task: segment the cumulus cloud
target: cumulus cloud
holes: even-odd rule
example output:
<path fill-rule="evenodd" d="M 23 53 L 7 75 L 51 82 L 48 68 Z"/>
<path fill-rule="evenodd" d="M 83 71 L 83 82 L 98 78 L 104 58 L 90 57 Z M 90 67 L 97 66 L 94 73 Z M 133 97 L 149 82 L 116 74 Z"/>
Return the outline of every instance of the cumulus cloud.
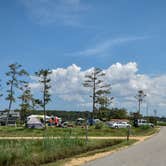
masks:
<path fill-rule="evenodd" d="M 84 13 L 89 7 L 86 5 L 80 0 L 19 0 L 27 10 L 30 16 L 35 19 L 38 23 L 43 24 L 55 23 L 62 24 L 71 25 L 75 25 L 79 24 L 79 21 L 82 13 Z"/>
<path fill-rule="evenodd" d="M 106 73 L 106 82 L 111 83 L 112 87 L 112 93 L 111 95 L 115 97 L 114 106 L 127 108 L 131 111 L 136 111 L 137 107 L 136 99 L 134 97 L 139 89 L 144 90 L 147 95 L 146 100 L 153 109 L 157 108 L 161 110 L 165 109 L 166 101 L 165 102 L 166 94 L 166 75 L 151 76 L 144 74 L 139 74 L 138 65 L 134 62 L 130 62 L 126 64 L 117 63 L 112 65 L 103 71 Z M 51 77 L 52 81 L 52 90 L 51 88 L 52 95 L 54 95 L 58 98 L 66 102 L 74 103 L 82 107 L 86 107 L 90 108 L 90 101 L 89 94 L 90 96 L 90 91 L 83 87 L 82 84 L 84 80 L 84 76 L 94 68 L 83 70 L 78 66 L 74 64 L 66 68 L 61 68 L 53 69 Z M 35 79 L 30 84 L 33 90 L 40 88 L 40 84 L 37 83 Z"/>
<path fill-rule="evenodd" d="M 60 68 L 54 69 L 52 70 L 51 81 L 52 79 L 51 85 L 52 83 L 51 93 L 56 95 L 61 99 L 65 100 L 66 101 L 73 101 L 82 102 L 84 101 L 83 97 L 84 98 L 86 91 L 84 87 L 82 85 L 84 78 L 84 76 L 87 71 L 81 71 L 81 68 L 74 64 L 66 68 Z M 30 83 L 31 88 L 35 90 L 39 90 L 41 87 L 41 86 L 37 81 L 36 83 L 36 78 L 33 77 L 34 82 L 32 83 Z"/>

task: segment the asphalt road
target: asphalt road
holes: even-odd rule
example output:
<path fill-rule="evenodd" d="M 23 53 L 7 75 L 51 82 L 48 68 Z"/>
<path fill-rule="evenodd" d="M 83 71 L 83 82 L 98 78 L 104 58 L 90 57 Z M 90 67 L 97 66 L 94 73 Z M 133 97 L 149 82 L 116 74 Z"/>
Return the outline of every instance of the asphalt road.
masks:
<path fill-rule="evenodd" d="M 158 134 L 143 142 L 138 144 L 136 144 L 128 148 L 118 152 L 115 152 L 115 153 L 111 155 L 85 164 L 84 166 L 166 166 L 166 127 L 163 127 Z"/>

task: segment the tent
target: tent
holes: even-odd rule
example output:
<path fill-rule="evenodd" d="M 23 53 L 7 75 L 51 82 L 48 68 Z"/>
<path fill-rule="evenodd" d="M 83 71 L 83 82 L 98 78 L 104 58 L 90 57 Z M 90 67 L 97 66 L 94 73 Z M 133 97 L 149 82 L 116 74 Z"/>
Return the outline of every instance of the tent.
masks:
<path fill-rule="evenodd" d="M 78 118 L 76 121 L 76 125 L 82 125 L 85 121 L 86 120 L 82 118 Z"/>
<path fill-rule="evenodd" d="M 30 128 L 35 128 L 39 129 L 44 128 L 44 126 L 41 122 L 40 120 L 35 117 L 31 117 L 28 121 L 27 123 L 27 127 Z"/>
<path fill-rule="evenodd" d="M 31 115 L 27 117 L 28 122 L 31 118 L 43 119 L 44 121 L 44 115 Z M 46 121 L 50 121 L 49 120 L 51 117 L 46 115 Z"/>

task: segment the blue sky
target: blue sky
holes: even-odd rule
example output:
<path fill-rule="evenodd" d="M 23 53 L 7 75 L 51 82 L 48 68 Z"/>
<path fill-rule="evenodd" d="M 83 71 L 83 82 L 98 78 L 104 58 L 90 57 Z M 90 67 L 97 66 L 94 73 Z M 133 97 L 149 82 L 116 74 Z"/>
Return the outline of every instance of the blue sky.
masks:
<path fill-rule="evenodd" d="M 111 65 L 118 63 L 126 65 L 130 62 L 137 63 L 138 73 L 152 78 L 166 75 L 165 55 L 166 51 L 165 42 L 166 44 L 166 24 L 165 20 L 166 10 L 166 2 L 163 0 L 153 0 L 149 1 L 141 0 L 90 0 L 37 0 L 6 0 L 0 2 L 0 61 L 0 73 L 2 80 L 5 80 L 4 74 L 7 70 L 8 64 L 15 62 L 21 63 L 31 74 L 41 68 L 47 68 L 54 69 L 61 68 L 66 69 L 74 63 L 77 67 L 81 67 L 82 72 L 94 67 L 99 67 L 107 70 Z M 73 102 L 67 102 L 55 96 L 52 97 L 57 100 L 56 107 L 62 109 L 79 109 L 79 106 L 72 106 Z M 50 108 L 55 107 L 51 103 Z M 163 106 L 160 110 L 162 115 Z M 116 95 L 120 98 L 123 96 Z"/>

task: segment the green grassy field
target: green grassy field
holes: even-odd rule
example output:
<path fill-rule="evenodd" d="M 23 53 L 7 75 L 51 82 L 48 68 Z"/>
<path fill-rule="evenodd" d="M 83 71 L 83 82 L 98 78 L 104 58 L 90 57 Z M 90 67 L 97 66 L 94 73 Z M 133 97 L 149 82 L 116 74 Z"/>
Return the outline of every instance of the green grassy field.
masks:
<path fill-rule="evenodd" d="M 123 140 L 122 142 L 111 146 L 102 147 L 101 149 L 96 149 L 83 153 L 73 156 L 76 159 L 82 157 L 86 157 L 93 156 L 94 154 L 107 152 L 113 150 L 127 146 L 128 146 L 136 142 L 136 140 L 131 140 L 127 141 Z M 71 161 L 71 159 L 74 159 L 72 158 L 64 158 L 66 159 L 55 161 L 57 162 L 52 162 L 40 165 L 43 166 L 63 166 L 67 163 Z"/>
<path fill-rule="evenodd" d="M 9 136 L 13 137 L 17 136 L 18 137 L 20 136 L 27 137 L 48 136 L 64 136 L 67 134 L 74 136 L 85 136 L 85 129 L 80 127 L 70 128 L 57 128 L 53 127 L 53 128 L 48 127 L 46 130 L 40 129 L 29 129 L 22 127 L 17 127 L 19 128 L 13 127 L 7 127 L 1 126 L 0 129 L 0 137 Z M 127 130 L 129 129 L 113 129 L 106 126 L 100 129 L 95 129 L 95 127 L 93 126 L 88 128 L 88 135 L 91 136 L 126 136 Z M 155 133 L 156 129 L 156 128 L 145 127 L 141 127 L 137 128 L 132 127 L 131 130 L 131 135 L 134 136 L 141 136 L 149 135 Z"/>
<path fill-rule="evenodd" d="M 54 128 L 49 127 L 45 130 L 41 129 L 29 129 L 21 127 L 6 127 L 0 126 L 0 137 L 8 136 L 13 137 L 33 137 L 44 136 L 44 140 L 30 140 L 32 141 L 24 140 L 0 140 L 0 166 L 31 166 L 37 166 L 43 164 L 46 166 L 58 165 L 62 164 L 69 158 L 77 155 L 89 155 L 91 154 L 110 150 L 110 149 L 130 144 L 134 142 L 134 140 L 130 140 L 128 143 L 126 140 L 89 140 L 87 143 L 85 139 L 78 138 L 81 136 L 85 136 L 85 129 L 80 127 L 70 128 L 58 128 L 52 127 Z M 106 126 L 99 129 L 97 129 L 93 126 L 88 129 L 88 136 L 126 136 L 127 132 L 127 129 L 112 129 Z M 137 128 L 131 128 L 131 136 L 143 136 L 150 135 L 156 132 L 158 128 L 142 127 Z M 51 139 L 51 136 L 58 136 L 58 139 Z"/>
<path fill-rule="evenodd" d="M 157 122 L 157 125 L 160 126 L 166 126 L 166 122 Z"/>
<path fill-rule="evenodd" d="M 0 140 L 0 166 L 37 166 L 43 164 L 49 163 L 54 161 L 54 162 L 59 160 L 64 159 L 83 153 L 87 152 L 92 152 L 97 149 L 98 150 L 110 147 L 126 142 L 126 140 L 89 140 L 87 144 L 84 139 L 80 139 L 76 138 L 72 139 L 69 137 L 63 137 L 59 139 L 52 139 L 46 138 L 43 140 L 23 141 L 19 140 L 15 141 Z"/>

